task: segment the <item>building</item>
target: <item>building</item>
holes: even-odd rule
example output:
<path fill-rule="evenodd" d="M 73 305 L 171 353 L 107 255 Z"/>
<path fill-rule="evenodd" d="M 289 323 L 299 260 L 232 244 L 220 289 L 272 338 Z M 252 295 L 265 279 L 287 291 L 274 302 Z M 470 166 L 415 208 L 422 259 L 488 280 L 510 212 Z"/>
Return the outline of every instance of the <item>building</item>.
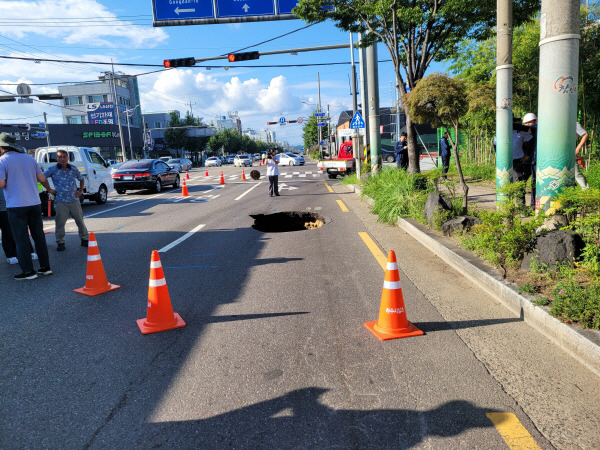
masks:
<path fill-rule="evenodd" d="M 151 139 L 148 145 L 150 149 L 159 151 L 166 150 L 167 146 L 164 139 L 165 130 L 168 126 L 170 121 L 171 113 L 175 113 L 179 119 L 181 113 L 177 110 L 171 110 L 173 111 L 159 112 L 151 112 L 143 114 L 143 119 L 148 130 L 150 131 Z"/>
<path fill-rule="evenodd" d="M 275 132 L 262 129 L 257 132 L 253 129 L 247 129 L 243 134 L 254 140 L 256 140 L 268 143 L 275 143 Z"/>
<path fill-rule="evenodd" d="M 237 111 L 228 112 L 228 116 L 220 116 L 216 121 L 216 128 L 217 132 L 227 129 L 237 131 L 241 136 L 242 132 L 242 127 L 241 120 L 239 119 Z"/>
<path fill-rule="evenodd" d="M 117 124 L 117 114 L 122 125 L 127 125 L 128 121 L 131 126 L 142 128 L 142 118 L 137 77 L 111 72 L 107 72 L 99 77 L 99 82 L 73 84 L 58 86 L 58 92 L 63 95 L 62 106 L 63 124 L 101 124 L 108 125 Z M 119 114 L 115 111 L 115 103 L 118 107 Z M 116 91 L 116 103 L 114 96 Z"/>

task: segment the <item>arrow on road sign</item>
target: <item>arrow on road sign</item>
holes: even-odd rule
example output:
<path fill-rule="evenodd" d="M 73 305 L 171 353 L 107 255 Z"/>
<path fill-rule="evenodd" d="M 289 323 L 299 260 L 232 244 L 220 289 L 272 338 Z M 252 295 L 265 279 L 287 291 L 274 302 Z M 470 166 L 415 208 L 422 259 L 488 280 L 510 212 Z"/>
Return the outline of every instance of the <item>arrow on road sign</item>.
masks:
<path fill-rule="evenodd" d="M 247 4 L 244 4 L 242 8 L 244 11 L 245 12 L 247 13 L 250 8 Z"/>
<path fill-rule="evenodd" d="M 177 15 L 179 15 L 179 13 L 193 13 L 195 12 L 195 8 L 181 9 L 178 7 L 174 10 Z"/>

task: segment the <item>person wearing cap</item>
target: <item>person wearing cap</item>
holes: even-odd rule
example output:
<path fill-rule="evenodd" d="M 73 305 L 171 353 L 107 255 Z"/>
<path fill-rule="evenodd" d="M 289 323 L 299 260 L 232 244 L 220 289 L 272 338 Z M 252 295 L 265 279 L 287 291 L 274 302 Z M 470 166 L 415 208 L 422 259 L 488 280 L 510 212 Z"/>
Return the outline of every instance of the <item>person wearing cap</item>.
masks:
<path fill-rule="evenodd" d="M 72 216 L 78 228 L 79 235 L 81 242 L 81 246 L 88 247 L 88 232 L 83 220 L 83 214 L 80 199 L 84 189 L 84 179 L 77 167 L 68 163 L 69 158 L 67 150 L 59 149 L 56 151 L 57 159 L 57 164 L 48 168 L 43 174 L 47 178 L 51 178 L 56 189 L 49 190 L 55 197 L 56 218 L 55 219 L 55 233 L 57 245 L 57 251 L 63 251 L 66 249 L 65 244 L 65 224 L 69 216 Z"/>
<path fill-rule="evenodd" d="M 11 229 L 16 245 L 18 263 L 23 273 L 14 276 L 14 280 L 29 280 L 34 279 L 41 275 L 52 275 L 43 226 L 41 204 L 37 187 L 38 180 L 48 191 L 50 187 L 40 168 L 34 159 L 26 153 L 24 149 L 16 144 L 16 139 L 7 133 L 1 133 L 0 138 L 0 188 L 4 188 L 7 210 Z M 31 234 L 39 260 L 40 268 L 36 273 L 33 268 L 32 256 L 30 250 L 29 234 Z"/>
<path fill-rule="evenodd" d="M 536 202 L 536 170 L 537 148 L 537 116 L 533 113 L 528 113 L 523 116 L 523 125 L 529 128 L 528 133 L 533 137 L 524 145 L 526 154 L 530 155 L 532 183 L 531 202 L 531 206 L 535 206 Z"/>
<path fill-rule="evenodd" d="M 401 132 L 400 140 L 395 143 L 394 148 L 396 159 L 397 168 L 407 169 L 409 165 L 408 155 L 407 136 L 407 132 Z"/>

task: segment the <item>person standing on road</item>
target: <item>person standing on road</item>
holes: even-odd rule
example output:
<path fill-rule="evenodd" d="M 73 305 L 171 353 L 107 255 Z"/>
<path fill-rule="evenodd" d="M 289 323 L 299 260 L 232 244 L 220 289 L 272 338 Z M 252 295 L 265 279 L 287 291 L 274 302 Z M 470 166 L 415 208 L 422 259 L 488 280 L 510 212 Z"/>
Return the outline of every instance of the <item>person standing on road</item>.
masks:
<path fill-rule="evenodd" d="M 513 181 L 524 181 L 526 182 L 531 175 L 531 164 L 529 156 L 526 155 L 523 147 L 525 143 L 533 139 L 533 136 L 526 131 L 523 131 L 520 118 L 514 118 L 513 121 L 512 143 L 513 147 Z M 525 194 L 523 191 L 523 195 L 520 197 L 519 202 L 524 205 L 525 203 Z"/>
<path fill-rule="evenodd" d="M 537 116 L 533 113 L 526 113 L 523 118 L 523 125 L 529 128 L 528 132 L 533 138 L 524 144 L 524 153 L 530 158 L 532 182 L 531 205 L 535 207 L 536 203 L 536 170 L 537 148 Z"/>
<path fill-rule="evenodd" d="M 18 264 L 16 244 L 14 240 L 10 226 L 4 193 L 4 189 L 0 187 L 0 228 L 2 239 L 2 247 L 9 264 Z M 29 247 L 32 258 L 32 260 L 37 260 L 38 258 L 29 240 Z"/>
<path fill-rule="evenodd" d="M 448 139 L 449 135 L 448 131 L 445 131 L 440 141 L 440 154 L 443 168 L 442 173 L 444 179 L 448 178 L 446 177 L 447 173 L 449 169 L 449 163 L 450 159 L 451 149 Z"/>
<path fill-rule="evenodd" d="M 81 242 L 81 246 L 88 247 L 88 232 L 83 220 L 83 215 L 80 200 L 84 187 L 84 179 L 77 167 L 68 163 L 68 151 L 59 149 L 56 153 L 57 155 L 57 164 L 48 168 L 44 173 L 44 177 L 52 179 L 55 189 L 49 190 L 55 197 L 55 207 L 56 211 L 55 226 L 55 233 L 57 245 L 57 251 L 63 251 L 66 249 L 65 244 L 65 224 L 69 216 L 72 216 L 77 225 Z M 77 180 L 79 183 L 79 189 L 77 189 Z"/>
<path fill-rule="evenodd" d="M 269 196 L 279 196 L 278 185 L 278 178 L 279 174 L 278 163 L 273 154 L 269 153 L 266 159 L 267 170 L 267 174 L 269 182 Z"/>
<path fill-rule="evenodd" d="M 408 157 L 407 134 L 406 132 L 402 132 L 400 138 L 400 140 L 395 143 L 394 148 L 396 159 L 397 168 L 407 169 L 409 164 Z"/>
<path fill-rule="evenodd" d="M 28 280 L 37 278 L 38 274 L 43 275 L 51 275 L 48 251 L 43 228 L 41 205 L 37 187 L 38 180 L 48 191 L 50 187 L 39 166 L 33 158 L 25 153 L 24 149 L 16 145 L 16 139 L 6 133 L 1 133 L 0 138 L 0 188 L 4 188 L 8 217 L 11 229 L 16 245 L 18 263 L 23 273 L 14 276 L 14 280 Z M 40 268 L 36 273 L 33 269 L 32 257 L 30 249 L 29 233 L 35 242 L 35 249 L 39 258 Z"/>

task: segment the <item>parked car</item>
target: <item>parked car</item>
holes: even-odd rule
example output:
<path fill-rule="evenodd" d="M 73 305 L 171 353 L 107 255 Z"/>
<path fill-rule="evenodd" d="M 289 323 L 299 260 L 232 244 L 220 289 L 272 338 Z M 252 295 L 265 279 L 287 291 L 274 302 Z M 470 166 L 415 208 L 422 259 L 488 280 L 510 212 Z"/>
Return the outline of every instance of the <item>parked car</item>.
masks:
<path fill-rule="evenodd" d="M 118 162 L 114 164 L 113 164 L 109 167 L 111 171 L 111 175 L 120 168 L 120 166 L 124 163 L 122 162 Z"/>
<path fill-rule="evenodd" d="M 260 153 L 256 153 L 253 155 L 253 159 L 256 161 L 260 161 L 261 159 L 261 155 Z"/>
<path fill-rule="evenodd" d="M 233 164 L 234 162 L 235 156 L 233 155 L 229 155 L 225 157 L 225 159 L 224 163 L 227 164 Z"/>
<path fill-rule="evenodd" d="M 160 160 L 164 162 L 166 162 L 172 158 L 169 156 L 165 156 L 163 157 L 157 158 Z"/>
<path fill-rule="evenodd" d="M 216 157 L 210 157 L 205 160 L 205 167 L 217 167 L 222 165 L 220 158 Z"/>
<path fill-rule="evenodd" d="M 181 173 L 192 169 L 192 161 L 188 159 L 184 158 L 175 158 L 173 159 L 169 159 L 166 163 L 173 168 L 177 170 Z"/>
<path fill-rule="evenodd" d="M 175 188 L 179 187 L 180 183 L 180 176 L 178 172 L 169 166 L 163 161 L 155 159 L 144 159 L 140 160 L 130 160 L 123 163 L 119 169 L 112 174 L 115 188 L 118 194 L 123 194 L 128 190 L 152 189 L 156 192 L 161 192 L 164 186 L 171 185 Z"/>
<path fill-rule="evenodd" d="M 278 161 L 280 165 L 287 165 L 291 166 L 296 165 L 304 165 L 305 163 L 304 158 L 300 156 L 296 155 L 292 153 L 282 153 L 275 156 L 276 160 Z"/>
<path fill-rule="evenodd" d="M 234 159 L 234 166 L 239 167 L 250 166 L 251 168 L 252 164 L 252 160 L 250 156 L 248 155 L 236 155 Z"/>
<path fill-rule="evenodd" d="M 389 150 L 384 148 L 381 149 L 382 153 L 382 160 L 389 163 L 394 163 L 396 160 L 395 152 L 393 150 Z"/>

